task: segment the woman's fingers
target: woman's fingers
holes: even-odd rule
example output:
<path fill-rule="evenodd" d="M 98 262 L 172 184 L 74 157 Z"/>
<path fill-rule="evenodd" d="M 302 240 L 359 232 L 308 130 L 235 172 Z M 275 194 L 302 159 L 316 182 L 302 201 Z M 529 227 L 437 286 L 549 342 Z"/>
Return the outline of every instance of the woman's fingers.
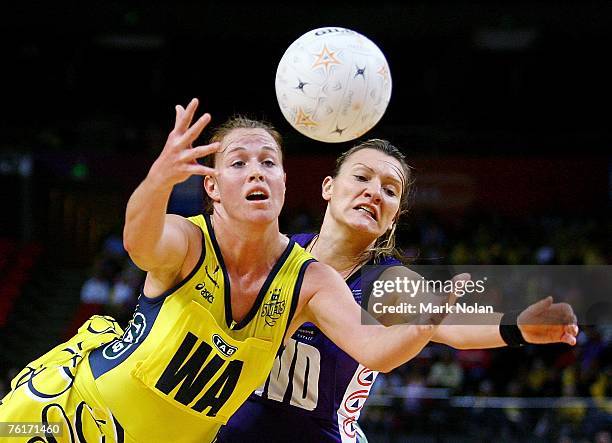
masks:
<path fill-rule="evenodd" d="M 206 145 L 193 147 L 193 148 L 188 150 L 186 156 L 187 160 L 196 160 L 218 152 L 220 147 L 220 143 L 217 142 Z"/>
<path fill-rule="evenodd" d="M 191 124 L 193 117 L 198 106 L 198 99 L 193 98 L 184 110 L 181 105 L 176 105 L 176 116 L 175 129 L 179 134 L 183 134 L 187 130 Z"/>
<path fill-rule="evenodd" d="M 215 176 L 216 172 L 214 168 L 207 167 L 196 163 L 191 165 L 186 168 L 188 173 L 191 175 L 210 176 Z"/>
<path fill-rule="evenodd" d="M 189 146 L 197 139 L 203 130 L 211 120 L 211 114 L 205 113 L 184 133 L 183 137 L 182 142 Z"/>

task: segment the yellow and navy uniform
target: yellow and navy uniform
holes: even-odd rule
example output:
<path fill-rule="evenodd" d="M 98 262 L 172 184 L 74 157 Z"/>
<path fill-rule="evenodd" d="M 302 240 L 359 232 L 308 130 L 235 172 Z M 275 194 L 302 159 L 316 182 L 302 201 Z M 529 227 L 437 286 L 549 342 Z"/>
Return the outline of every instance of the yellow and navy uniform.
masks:
<path fill-rule="evenodd" d="M 106 441 L 166 442 L 204 442 L 213 440 L 218 430 L 256 388 L 262 384 L 268 375 L 298 303 L 300 288 L 306 268 L 314 259 L 292 240 L 273 268 L 261 289 L 252 308 L 242 321 L 234 323 L 231 310 L 230 283 L 209 217 L 201 215 L 188 219 L 201 228 L 203 241 L 201 257 L 194 269 L 183 281 L 156 298 L 141 297 L 133 318 L 125 332 L 93 350 L 83 360 L 89 382 L 85 402 L 96 403 L 91 409 L 106 408 L 105 423 L 111 423 L 114 435 L 106 435 Z"/>

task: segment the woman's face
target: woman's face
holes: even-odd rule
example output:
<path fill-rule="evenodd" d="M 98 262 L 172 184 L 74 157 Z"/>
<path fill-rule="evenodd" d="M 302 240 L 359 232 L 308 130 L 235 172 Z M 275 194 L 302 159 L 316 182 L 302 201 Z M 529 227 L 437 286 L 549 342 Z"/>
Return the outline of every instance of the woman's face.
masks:
<path fill-rule="evenodd" d="M 381 236 L 391 227 L 399 211 L 405 177 L 400 163 L 397 159 L 377 150 L 366 148 L 355 152 L 346 159 L 335 178 L 327 177 L 323 183 L 323 198 L 329 202 L 329 208 L 332 216 L 336 222 L 347 226 L 363 234 L 369 234 L 373 240 Z"/>
<path fill-rule="evenodd" d="M 214 201 L 221 204 L 228 215 L 241 221 L 258 222 L 268 223 L 277 219 L 284 203 L 285 189 L 285 175 L 282 163 L 282 155 L 279 147 L 273 137 L 264 129 L 252 129 L 242 128 L 233 130 L 225 136 L 221 143 L 221 148 L 215 160 L 215 167 L 217 174 L 216 178 L 207 177 L 205 181 L 206 191 Z"/>

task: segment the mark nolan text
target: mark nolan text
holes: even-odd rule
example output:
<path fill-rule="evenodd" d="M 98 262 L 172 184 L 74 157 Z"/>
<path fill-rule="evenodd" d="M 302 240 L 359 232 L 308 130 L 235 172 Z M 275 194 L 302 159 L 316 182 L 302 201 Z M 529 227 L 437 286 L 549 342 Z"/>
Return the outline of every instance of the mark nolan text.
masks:
<path fill-rule="evenodd" d="M 482 305 L 477 303 L 469 304 L 459 302 L 455 304 L 447 304 L 421 303 L 413 304 L 404 302 L 396 305 L 386 305 L 382 303 L 376 303 L 372 306 L 375 314 L 436 314 L 471 313 L 485 314 L 494 312 L 493 306 L 487 305 Z"/>

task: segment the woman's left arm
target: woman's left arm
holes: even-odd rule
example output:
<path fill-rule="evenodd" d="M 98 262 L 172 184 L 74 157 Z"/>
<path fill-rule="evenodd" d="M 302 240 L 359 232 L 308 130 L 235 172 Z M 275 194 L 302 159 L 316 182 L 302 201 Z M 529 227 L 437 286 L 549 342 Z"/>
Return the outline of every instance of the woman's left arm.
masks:
<path fill-rule="evenodd" d="M 526 343 L 537 344 L 564 343 L 574 346 L 579 330 L 577 324 L 577 319 L 571 306 L 566 303 L 554 303 L 552 297 L 547 297 L 529 306 L 518 315 L 516 325 Z M 447 316 L 435 332 L 432 341 L 443 343 L 458 349 L 478 349 L 502 347 L 507 345 L 500 332 L 500 328 L 505 326 L 512 327 L 512 325 L 499 325 L 504 314 L 500 313 L 482 314 L 462 314 L 454 313 Z"/>

